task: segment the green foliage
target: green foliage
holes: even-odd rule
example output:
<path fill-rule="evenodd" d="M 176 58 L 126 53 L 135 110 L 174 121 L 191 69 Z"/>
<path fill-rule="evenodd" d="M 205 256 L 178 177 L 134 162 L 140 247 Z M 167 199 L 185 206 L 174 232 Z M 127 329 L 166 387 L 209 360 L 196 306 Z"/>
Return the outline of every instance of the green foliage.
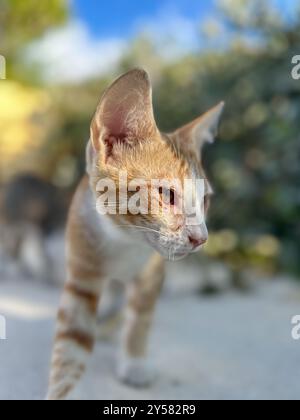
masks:
<path fill-rule="evenodd" d="M 64 23 L 68 15 L 68 2 L 65 0 L 49 0 L 45 1 L 35 0 L 0 0 L 0 53 L 6 57 L 9 76 L 20 76 L 21 73 L 17 67 L 18 63 L 18 55 L 22 52 L 22 48 L 30 41 L 42 35 L 44 31 L 51 28 Z"/>
<path fill-rule="evenodd" d="M 265 1 L 262 14 L 256 14 L 247 18 L 243 10 L 242 18 L 235 7 L 233 14 L 227 11 L 225 18 L 232 28 L 238 28 L 239 44 L 234 37 L 231 49 L 220 53 L 209 50 L 206 54 L 195 54 L 163 68 L 155 92 L 155 107 L 160 127 L 167 131 L 187 122 L 223 99 L 226 103 L 226 110 L 221 128 L 220 138 L 214 145 L 205 147 L 203 160 L 212 181 L 216 194 L 211 211 L 210 228 L 216 231 L 226 229 L 237 236 L 233 247 L 228 247 L 225 242 L 215 254 L 221 255 L 236 268 L 261 265 L 268 270 L 281 269 L 300 274 L 299 254 L 300 218 L 300 83 L 291 78 L 291 59 L 299 50 L 300 20 L 293 24 L 283 23 L 275 13 L 267 14 Z M 251 33 L 252 40 L 259 33 L 259 45 L 249 47 L 247 43 L 242 41 L 242 34 L 250 29 L 257 31 Z"/>

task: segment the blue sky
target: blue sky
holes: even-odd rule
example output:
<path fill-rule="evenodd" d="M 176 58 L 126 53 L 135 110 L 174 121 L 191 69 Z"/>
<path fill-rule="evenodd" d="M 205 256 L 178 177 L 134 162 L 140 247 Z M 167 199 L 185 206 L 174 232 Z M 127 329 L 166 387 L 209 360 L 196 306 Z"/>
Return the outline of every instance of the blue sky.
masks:
<path fill-rule="evenodd" d="M 170 11 L 170 13 L 179 15 L 185 18 L 199 20 L 213 10 L 214 6 L 214 0 L 205 1 L 201 0 L 113 0 L 100 2 L 99 0 L 73 0 L 74 5 L 73 10 L 74 16 L 86 22 L 91 33 L 96 37 L 128 37 L 133 36 L 138 22 L 146 21 L 161 15 L 161 13 Z"/>
<path fill-rule="evenodd" d="M 194 21 L 200 21 L 215 11 L 215 0 L 111 0 L 107 1 L 95 0 L 73 0 L 73 9 L 74 17 L 83 21 L 86 23 L 92 36 L 97 38 L 110 37 L 122 37 L 127 38 L 133 36 L 137 27 L 144 22 L 155 18 L 163 13 L 169 12 L 174 15 L 175 14 Z M 291 11 L 298 0 L 269 0 L 279 6 L 282 12 L 286 14 L 291 14 Z"/>
<path fill-rule="evenodd" d="M 166 60 L 172 60 L 196 50 L 207 47 L 207 40 L 199 30 L 208 24 L 212 28 L 218 28 L 214 43 L 209 46 L 213 48 L 222 48 L 223 43 L 226 47 L 226 31 L 222 25 L 222 20 L 217 13 L 216 1 L 236 1 L 234 0 L 90 0 L 71 0 L 71 16 L 69 22 L 63 27 L 49 31 L 29 48 L 28 58 L 42 66 L 45 81 L 56 83 L 78 82 L 113 71 L 130 46 L 133 39 L 143 32 L 147 33 L 162 57 Z M 269 0 L 278 5 L 282 14 L 292 20 L 294 7 L 300 0 Z"/>

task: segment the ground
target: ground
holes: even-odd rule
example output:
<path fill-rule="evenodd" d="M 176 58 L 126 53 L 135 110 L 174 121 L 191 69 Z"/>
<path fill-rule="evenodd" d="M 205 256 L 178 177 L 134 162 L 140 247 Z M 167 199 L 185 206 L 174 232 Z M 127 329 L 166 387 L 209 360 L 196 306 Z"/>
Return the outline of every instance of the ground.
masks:
<path fill-rule="evenodd" d="M 300 291 L 295 285 L 281 282 L 272 282 L 261 285 L 248 295 L 230 291 L 220 296 L 208 297 L 187 294 L 175 296 L 164 295 L 159 303 L 151 339 L 151 352 L 159 373 L 156 383 L 149 389 L 132 389 L 117 382 L 113 373 L 116 355 L 116 345 L 112 342 L 99 342 L 91 359 L 87 373 L 72 398 L 113 399 L 300 399 L 300 341 L 294 341 L 291 336 L 291 317 L 300 313 Z M 7 318 L 7 340 L 0 340 L 0 399 L 43 399 L 46 393 L 47 378 L 56 309 L 59 297 L 59 289 L 34 282 L 1 280 L 0 287 L 0 313 Z"/>

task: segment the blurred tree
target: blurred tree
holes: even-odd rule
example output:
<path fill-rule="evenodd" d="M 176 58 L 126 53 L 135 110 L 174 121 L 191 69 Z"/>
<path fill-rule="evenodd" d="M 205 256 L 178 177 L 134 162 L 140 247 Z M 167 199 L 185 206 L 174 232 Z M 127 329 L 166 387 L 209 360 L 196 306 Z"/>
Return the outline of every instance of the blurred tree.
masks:
<path fill-rule="evenodd" d="M 298 239 L 300 234 L 300 123 L 300 83 L 291 78 L 291 58 L 297 53 L 300 43 L 300 16 L 292 22 L 284 21 L 268 1 L 224 0 L 219 2 L 223 26 L 226 30 L 229 43 L 224 51 L 215 51 L 209 48 L 198 54 L 193 54 L 175 63 L 163 66 L 160 80 L 155 90 L 155 107 L 160 127 L 167 131 L 185 123 L 222 99 L 227 103 L 220 139 L 214 146 L 205 148 L 204 159 L 217 193 L 217 197 L 213 206 L 210 221 L 211 228 L 220 231 L 220 238 L 208 247 L 208 252 L 225 257 L 236 269 L 248 264 L 256 266 L 261 264 L 267 269 L 273 270 L 279 268 L 300 273 L 300 247 Z M 225 227 L 234 235 L 234 241 L 227 239 L 232 237 L 221 233 Z M 234 248 L 227 245 L 234 243 Z"/>
<path fill-rule="evenodd" d="M 43 32 L 53 27 L 64 23 L 68 15 L 68 0 L 50 0 L 46 1 L 32 0 L 0 0 L 0 53 L 6 57 L 7 62 L 8 74 L 10 78 L 18 76 L 22 78 L 22 69 L 19 69 L 16 62 L 23 47 L 30 41 L 42 35 Z"/>
<path fill-rule="evenodd" d="M 52 120 L 51 115 L 47 115 L 51 101 L 49 94 L 45 89 L 36 89 L 31 86 L 26 86 L 20 82 L 26 80 L 27 85 L 33 85 L 35 81 L 32 73 L 27 74 L 19 58 L 23 53 L 22 49 L 26 47 L 30 41 L 40 36 L 47 30 L 65 22 L 68 15 L 68 2 L 64 0 L 50 0 L 46 2 L 35 0 L 0 0 L 0 54 L 6 57 L 7 71 L 7 80 L 1 84 L 0 107 L 1 111 L 0 126 L 0 149 L 1 153 L 0 170 L 0 180 L 5 180 L 19 170 L 32 170 L 40 172 L 45 165 L 45 157 L 38 163 L 36 159 L 36 153 L 40 150 L 49 129 L 49 124 Z"/>

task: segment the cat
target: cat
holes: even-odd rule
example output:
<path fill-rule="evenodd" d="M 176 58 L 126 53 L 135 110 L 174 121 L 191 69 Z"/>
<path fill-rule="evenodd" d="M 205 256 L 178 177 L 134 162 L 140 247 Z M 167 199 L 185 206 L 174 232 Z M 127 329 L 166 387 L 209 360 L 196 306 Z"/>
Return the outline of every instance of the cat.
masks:
<path fill-rule="evenodd" d="M 160 133 L 155 122 L 152 105 L 152 88 L 148 73 L 142 69 L 134 69 L 118 78 L 105 92 L 101 99 L 91 123 L 89 140 L 86 153 L 87 171 L 76 192 L 69 213 L 66 237 L 67 277 L 58 313 L 47 400 L 68 398 L 85 369 L 87 359 L 93 348 L 98 303 L 105 282 L 114 278 L 124 281 L 127 286 L 127 300 L 122 338 L 122 348 L 116 373 L 121 381 L 132 386 L 149 386 L 155 378 L 154 372 L 147 358 L 147 341 L 154 309 L 164 278 L 164 262 L 166 258 L 179 259 L 193 252 L 197 252 L 207 240 L 207 232 L 204 219 L 190 225 L 186 224 L 186 214 L 175 214 L 177 191 L 173 190 L 165 192 L 160 188 L 158 192 L 159 213 L 122 214 L 119 207 L 123 204 L 117 197 L 115 203 L 108 203 L 108 207 L 115 204 L 118 210 L 115 214 L 103 213 L 97 204 L 99 197 L 98 182 L 106 178 L 114 181 L 118 192 L 122 187 L 119 180 L 120 171 L 126 171 L 129 180 L 142 179 L 149 185 L 151 179 L 203 179 L 205 188 L 202 203 L 206 214 L 209 204 L 209 198 L 212 192 L 201 163 L 201 148 L 205 142 L 212 142 L 217 133 L 218 123 L 224 107 L 223 102 L 195 120 L 170 134 Z M 167 194 L 170 212 L 164 211 Z M 197 189 L 191 192 L 197 196 Z"/>
<path fill-rule="evenodd" d="M 46 247 L 47 239 L 62 228 L 64 221 L 64 202 L 57 188 L 50 183 L 33 174 L 25 173 L 14 177 L 1 188 L 0 195 L 0 247 L 3 254 L 3 261 L 1 265 L 1 271 L 11 263 L 11 268 L 15 269 L 19 276 L 52 281 L 53 277 L 53 270 L 51 270 L 51 262 Z M 12 270 L 7 269 L 4 273 L 3 277 L 11 277 Z"/>

